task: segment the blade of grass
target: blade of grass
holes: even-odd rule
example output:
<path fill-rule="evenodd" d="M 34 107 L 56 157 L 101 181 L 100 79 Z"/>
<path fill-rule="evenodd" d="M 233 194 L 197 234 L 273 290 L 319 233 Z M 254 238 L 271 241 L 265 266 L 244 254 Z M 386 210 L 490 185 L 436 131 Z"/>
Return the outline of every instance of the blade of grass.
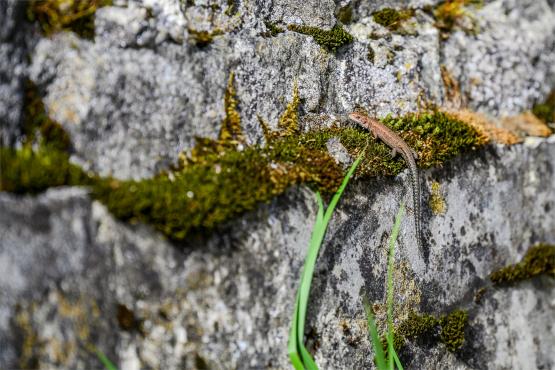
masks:
<path fill-rule="evenodd" d="M 288 341 L 288 352 L 290 360 L 295 370 L 304 370 L 304 367 L 298 351 L 297 339 L 298 317 L 299 295 L 299 290 L 296 296 L 294 313 Z"/>
<path fill-rule="evenodd" d="M 401 363 L 395 350 L 393 349 L 392 354 L 392 358 L 393 356 L 396 365 L 399 370 L 404 370 L 404 369 Z M 391 347 L 393 348 L 393 346 Z"/>
<path fill-rule="evenodd" d="M 376 326 L 374 318 L 371 307 L 366 296 L 367 295 L 363 295 L 363 304 L 365 312 L 367 317 L 368 329 L 373 346 L 375 355 L 376 363 L 378 370 L 387 370 L 385 356 L 383 349 Z"/>
<path fill-rule="evenodd" d="M 323 214 L 324 207 L 322 199 L 319 193 L 316 194 L 318 205 L 318 212 L 316 221 L 313 227 L 313 232 L 302 275 L 298 305 L 299 309 L 297 326 L 297 344 L 304 366 L 310 370 L 317 370 L 318 368 L 311 356 L 304 346 L 304 330 L 306 315 L 311 283 L 316 261 L 321 244 L 325 233 L 326 225 Z"/>
<path fill-rule="evenodd" d="M 311 284 L 317 257 L 329 222 L 336 206 L 342 194 L 354 172 L 362 159 L 364 154 L 364 151 L 355 161 L 347 173 L 341 185 L 338 190 L 334 195 L 324 215 L 324 209 L 323 202 L 319 193 L 316 194 L 319 207 L 316 221 L 314 225 L 308 252 L 306 256 L 300 283 L 292 325 L 297 328 L 291 328 L 288 346 L 288 350 L 291 361 L 296 370 L 299 365 L 299 356 L 303 366 L 310 370 L 319 370 L 310 354 L 304 346 L 304 329 Z"/>
<path fill-rule="evenodd" d="M 94 351 L 99 360 L 101 361 L 104 367 L 108 370 L 118 370 L 118 369 L 108 358 L 103 352 L 96 348 L 94 348 Z"/>
<path fill-rule="evenodd" d="M 395 245 L 400 229 L 402 219 L 404 215 L 404 203 L 402 202 L 396 216 L 389 242 L 389 251 L 387 269 L 387 313 L 388 335 L 387 334 L 389 368 L 393 370 L 394 368 L 394 358 L 397 357 L 393 343 L 394 343 L 393 324 L 393 277 L 394 261 Z"/>

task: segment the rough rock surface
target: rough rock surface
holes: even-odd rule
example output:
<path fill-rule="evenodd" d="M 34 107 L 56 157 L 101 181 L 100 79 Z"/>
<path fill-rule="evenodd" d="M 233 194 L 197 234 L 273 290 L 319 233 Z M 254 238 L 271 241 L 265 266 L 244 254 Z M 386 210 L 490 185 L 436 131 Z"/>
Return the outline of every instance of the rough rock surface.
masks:
<path fill-rule="evenodd" d="M 0 353 L 3 366 L 14 366 L 17 356 L 26 363 L 55 364 L 69 368 L 95 368 L 99 360 L 83 348 L 92 342 L 124 369 L 153 368 L 222 368 L 287 368 L 286 342 L 298 277 L 308 241 L 316 204 L 312 192 L 299 188 L 224 228 L 214 235 L 190 240 L 187 245 L 173 246 L 141 225 L 132 226 L 115 221 L 102 206 L 89 200 L 84 189 L 53 189 L 37 197 L 19 197 L 0 193 L 1 236 L 0 259 L 2 269 L 0 319 L 0 341 L 11 344 Z M 408 368 L 548 369 L 555 366 L 552 348 L 555 338 L 555 327 L 548 325 L 555 312 L 553 301 L 555 282 L 547 277 L 488 292 L 477 305 L 473 297 L 491 271 L 519 260 L 530 245 L 540 241 L 555 243 L 555 219 L 548 214 L 554 205 L 555 188 L 544 185 L 554 183 L 555 135 L 547 139 L 529 139 L 523 145 L 490 147 L 476 154 L 471 160 L 457 160 L 424 174 L 426 185 L 439 180 L 447 211 L 440 215 L 426 214 L 424 225 L 426 237 L 425 250 L 416 250 L 410 214 L 403 221 L 396 261 L 396 299 L 400 315 L 410 309 L 439 314 L 458 307 L 469 309 L 470 321 L 464 348 L 452 355 L 442 344 L 429 348 L 410 345 L 402 357 Z M 320 368 L 370 368 L 372 361 L 360 296 L 366 291 L 372 302 L 384 303 L 386 243 L 398 205 L 407 196 L 406 171 L 395 179 L 352 183 L 331 223 L 319 261 L 312 291 L 307 330 L 310 344 L 318 343 L 315 356 Z M 20 352 L 31 339 L 38 346 L 34 353 Z"/>
<path fill-rule="evenodd" d="M 47 91 L 46 102 L 49 113 L 70 131 L 76 150 L 75 160 L 91 169 L 120 178 L 147 177 L 175 162 L 179 151 L 191 149 L 195 136 L 216 136 L 223 116 L 223 96 L 228 74 L 234 70 L 241 116 L 250 141 L 260 140 L 262 132 L 257 119 L 258 114 L 274 126 L 297 80 L 304 113 L 343 114 L 360 105 L 376 116 L 416 111 L 422 101 L 445 105 L 448 101 L 440 70 L 442 65 L 458 80 L 465 103 L 486 113 L 509 114 L 530 108 L 534 102 L 542 100 L 555 82 L 555 17 L 553 6 L 544 1 L 497 1 L 486 4 L 482 9 L 469 9 L 479 31 L 476 35 L 456 29 L 447 41 L 443 42 L 430 14 L 420 10 L 408 21 L 405 34 L 393 33 L 373 21 L 371 13 L 384 6 L 425 6 L 432 2 L 383 2 L 382 6 L 371 7 L 363 2 L 352 3 L 354 21 L 345 28 L 355 36 L 355 42 L 332 54 L 318 46 L 311 37 L 290 31 L 267 37 L 266 21 L 285 28 L 290 23 L 330 28 L 336 22 L 333 1 L 317 0 L 319 12 L 312 12 L 313 3 L 284 1 L 240 2 L 229 12 L 227 2 L 200 2 L 193 7 L 187 2 L 131 2 L 128 7 L 104 7 L 97 12 L 95 43 L 65 32 L 40 41 L 32 55 L 31 78 Z M 214 34 L 212 42 L 205 46 L 196 44 L 195 33 L 203 31 Z"/>
<path fill-rule="evenodd" d="M 26 31 L 30 29 L 23 18 L 25 13 L 25 2 L 14 0 L 5 0 L 0 2 L 0 51 L 0 145 L 12 144 L 16 139 L 20 129 L 21 112 L 23 103 L 23 81 L 27 73 L 29 46 L 32 38 Z"/>
<path fill-rule="evenodd" d="M 180 151 L 190 149 L 196 136 L 216 137 L 224 114 L 223 97 L 229 73 L 234 71 L 241 118 L 250 142 L 263 138 L 257 114 L 274 126 L 297 82 L 301 99 L 301 111 L 304 125 L 318 124 L 318 117 L 344 114 L 359 105 L 378 116 L 416 111 L 424 101 L 444 106 L 468 106 L 494 116 L 515 114 L 542 100 L 555 83 L 555 3 L 547 0 L 488 0 L 482 8 L 467 8 L 477 34 L 457 28 L 444 40 L 426 7 L 439 4 L 434 0 L 333 1 L 329 0 L 290 1 L 139 0 L 118 2 L 97 11 L 94 42 L 66 32 L 31 42 L 37 34 L 24 20 L 23 2 L 0 1 L 0 120 L 3 140 L 13 142 L 19 130 L 23 78 L 29 77 L 44 91 L 47 112 L 69 131 L 75 151 L 72 160 L 100 173 L 122 178 L 149 177 L 176 160 Z M 0 194 L 0 368 L 100 368 L 95 346 L 123 369 L 289 368 L 286 346 L 295 293 L 316 209 L 313 193 L 299 187 L 208 235 L 196 235 L 179 245 L 171 244 L 146 225 L 132 225 L 116 221 L 101 204 L 91 201 L 86 189 L 60 188 L 33 197 Z M 451 354 L 444 345 L 410 344 L 401 354 L 405 368 L 422 369 L 546 369 L 555 368 L 554 280 L 546 277 L 488 291 L 479 304 L 472 300 L 490 272 L 520 259 L 528 247 L 537 242 L 555 243 L 555 186 L 555 137 L 528 140 L 510 147 L 494 145 L 422 174 L 424 203 L 429 199 L 431 181 L 438 181 L 447 210 L 439 215 L 424 207 L 424 249 L 416 250 L 410 209 L 402 225 L 396 265 L 396 308 L 400 321 L 410 309 L 438 315 L 459 307 L 469 310 L 469 324 L 463 349 Z M 360 296 L 367 293 L 382 321 L 385 296 L 385 245 L 400 201 L 409 197 L 407 172 L 397 177 L 351 183 L 333 219 L 317 264 L 306 330 L 309 347 L 321 369 L 356 369 L 373 367 Z M 265 21 L 285 28 L 289 23 L 331 28 L 339 8 L 351 5 L 354 19 L 345 26 L 356 41 L 330 54 L 308 36 L 289 31 L 268 37 Z M 416 8 L 403 33 L 393 33 L 373 21 L 371 12 L 390 6 Z M 327 148 L 343 165 L 349 161 L 339 142 L 330 140 Z M 446 72 L 458 83 L 458 97 L 443 85 Z M 200 31 L 213 36 L 205 46 L 199 40 Z"/>

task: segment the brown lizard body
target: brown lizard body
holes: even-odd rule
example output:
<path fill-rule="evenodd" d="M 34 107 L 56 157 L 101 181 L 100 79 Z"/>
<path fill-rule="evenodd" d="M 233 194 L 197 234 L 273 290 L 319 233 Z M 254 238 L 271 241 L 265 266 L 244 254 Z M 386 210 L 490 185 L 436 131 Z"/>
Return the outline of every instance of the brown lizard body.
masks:
<path fill-rule="evenodd" d="M 407 144 L 401 137 L 388 127 L 376 120 L 359 113 L 356 112 L 349 114 L 349 118 L 361 126 L 369 130 L 373 135 L 381 140 L 392 149 L 392 156 L 396 156 L 396 153 L 400 153 L 407 163 L 411 174 L 414 211 L 415 230 L 418 248 L 421 252 L 420 207 L 420 187 L 418 169 L 416 165 L 417 153 L 411 148 Z"/>

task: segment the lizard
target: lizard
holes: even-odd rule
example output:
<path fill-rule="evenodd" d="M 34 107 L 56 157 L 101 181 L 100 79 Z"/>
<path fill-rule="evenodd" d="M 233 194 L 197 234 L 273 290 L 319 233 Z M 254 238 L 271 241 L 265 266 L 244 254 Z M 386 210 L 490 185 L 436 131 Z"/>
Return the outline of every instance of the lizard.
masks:
<path fill-rule="evenodd" d="M 414 223 L 418 249 L 421 251 L 421 231 L 420 227 L 421 215 L 420 210 L 421 202 L 420 195 L 421 191 L 420 186 L 418 170 L 416 163 L 418 156 L 416 152 L 396 133 L 388 127 L 376 120 L 358 112 L 349 113 L 349 119 L 355 122 L 364 128 L 369 130 L 373 134 L 374 138 L 379 138 L 392 149 L 392 158 L 398 153 L 402 155 L 408 166 L 410 171 L 414 209 Z"/>

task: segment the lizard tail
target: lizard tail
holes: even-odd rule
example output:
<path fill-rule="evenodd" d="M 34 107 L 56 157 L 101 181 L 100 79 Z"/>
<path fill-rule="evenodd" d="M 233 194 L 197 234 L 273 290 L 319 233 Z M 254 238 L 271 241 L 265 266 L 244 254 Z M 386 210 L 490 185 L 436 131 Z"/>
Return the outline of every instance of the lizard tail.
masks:
<path fill-rule="evenodd" d="M 419 175 L 418 171 L 415 165 L 415 169 L 413 172 L 412 180 L 413 184 L 412 185 L 413 195 L 414 213 L 415 235 L 417 243 L 418 250 L 422 253 L 422 247 L 421 242 L 422 238 L 421 231 L 421 200 L 419 179 Z"/>

